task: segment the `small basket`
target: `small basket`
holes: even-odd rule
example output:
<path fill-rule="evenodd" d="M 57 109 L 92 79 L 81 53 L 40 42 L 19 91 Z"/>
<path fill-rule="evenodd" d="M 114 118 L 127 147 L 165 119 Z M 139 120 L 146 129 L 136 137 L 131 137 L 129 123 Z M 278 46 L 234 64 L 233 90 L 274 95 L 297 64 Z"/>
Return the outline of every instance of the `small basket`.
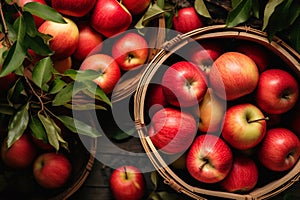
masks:
<path fill-rule="evenodd" d="M 274 178 L 265 183 L 261 184 L 249 193 L 245 194 L 239 194 L 226 192 L 207 187 L 196 187 L 191 184 L 186 174 L 182 174 L 167 165 L 164 157 L 153 144 L 147 133 L 147 120 L 145 117 L 145 100 L 148 87 L 151 81 L 158 72 L 161 66 L 169 61 L 174 61 L 172 56 L 174 52 L 180 49 L 192 41 L 200 41 L 212 39 L 220 39 L 223 41 L 232 41 L 243 40 L 256 43 L 262 45 L 284 62 L 297 78 L 300 79 L 300 55 L 293 49 L 278 37 L 274 37 L 271 43 L 268 39 L 266 33 L 249 27 L 242 27 L 226 28 L 225 25 L 214 25 L 202 28 L 183 34 L 179 34 L 172 39 L 164 43 L 161 49 L 149 64 L 140 79 L 134 98 L 134 117 L 137 129 L 142 145 L 150 160 L 159 173 L 163 178 L 165 183 L 178 192 L 186 195 L 194 199 L 206 199 L 210 197 L 232 199 L 267 199 L 279 194 L 288 188 L 300 179 L 300 162 L 299 160 L 293 168 L 279 177 Z"/>

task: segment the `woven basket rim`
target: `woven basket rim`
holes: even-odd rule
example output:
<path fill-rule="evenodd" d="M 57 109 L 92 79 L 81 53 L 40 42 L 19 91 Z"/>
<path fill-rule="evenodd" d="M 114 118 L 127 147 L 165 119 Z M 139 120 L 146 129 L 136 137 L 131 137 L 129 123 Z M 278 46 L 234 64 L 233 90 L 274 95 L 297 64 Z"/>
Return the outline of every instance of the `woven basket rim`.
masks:
<path fill-rule="evenodd" d="M 241 26 L 230 28 L 228 28 L 224 25 L 213 25 L 197 29 L 184 34 L 179 34 L 171 40 L 165 42 L 162 46 L 160 50 L 146 68 L 139 81 L 134 97 L 134 118 L 141 143 L 150 160 L 158 172 L 163 178 L 165 183 L 169 185 L 175 190 L 185 194 L 195 199 L 206 199 L 200 195 L 220 197 L 231 199 L 267 199 L 280 193 L 288 188 L 300 179 L 300 159 L 296 164 L 286 175 L 279 179 L 271 182 L 259 188 L 256 188 L 248 194 L 238 194 L 227 192 L 204 189 L 189 185 L 180 178 L 172 170 L 165 162 L 147 134 L 146 125 L 144 119 L 144 101 L 146 94 L 147 88 L 156 71 L 171 54 L 193 40 L 202 40 L 212 38 L 232 38 L 243 39 L 259 43 L 278 55 L 287 65 L 293 69 L 299 78 L 300 76 L 300 55 L 292 48 L 282 40 L 275 36 L 272 41 L 269 41 L 266 33 L 262 31 L 245 26 Z"/>

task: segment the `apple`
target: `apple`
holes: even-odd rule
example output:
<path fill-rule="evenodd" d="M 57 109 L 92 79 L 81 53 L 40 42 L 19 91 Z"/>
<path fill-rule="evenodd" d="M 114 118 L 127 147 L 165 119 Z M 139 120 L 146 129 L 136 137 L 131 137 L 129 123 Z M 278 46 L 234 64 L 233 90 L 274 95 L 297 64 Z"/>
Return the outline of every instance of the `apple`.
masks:
<path fill-rule="evenodd" d="M 76 50 L 72 56 L 77 60 L 79 61 L 83 61 L 96 47 L 97 49 L 97 51 L 101 51 L 102 48 L 103 36 L 93 29 L 87 21 L 81 21 L 77 23 L 77 24 L 79 31 L 79 39 L 78 46 Z"/>
<path fill-rule="evenodd" d="M 119 67 L 115 60 L 110 56 L 106 54 L 95 54 L 90 56 L 89 56 L 84 60 L 80 66 L 79 70 L 96 70 L 102 73 L 101 74 L 98 79 L 97 77 L 94 81 L 104 92 L 106 94 L 110 94 L 119 80 L 121 76 L 121 72 Z"/>
<path fill-rule="evenodd" d="M 53 63 L 54 70 L 55 68 L 58 72 L 63 74 L 65 71 L 72 68 L 72 59 L 70 55 L 69 57 L 58 60 L 54 60 Z"/>
<path fill-rule="evenodd" d="M 162 84 L 164 93 L 167 100 L 169 104 L 179 107 L 188 107 L 196 105 L 203 99 L 205 94 L 207 90 L 207 82 L 205 77 L 203 73 L 197 66 L 190 62 L 186 61 L 178 61 L 170 66 L 164 73 L 162 80 Z"/>
<path fill-rule="evenodd" d="M 235 193 L 245 193 L 251 191 L 256 185 L 258 181 L 259 172 L 256 164 L 250 157 L 241 155 L 235 155 L 234 158 L 232 167 L 228 175 L 220 183 L 221 186 L 225 191 Z"/>
<path fill-rule="evenodd" d="M 127 166 L 122 166 L 115 169 L 112 173 L 109 179 L 110 186 L 113 196 L 116 200 L 139 200 L 143 198 L 146 192 L 146 182 L 144 177 L 140 170 L 136 167 L 131 165 L 125 165 Z"/>
<path fill-rule="evenodd" d="M 145 111 L 151 116 L 153 116 L 154 113 L 168 105 L 168 103 L 164 95 L 163 89 L 162 85 L 152 83 L 154 84 L 149 84 L 147 91 L 147 93 L 145 99 Z"/>
<path fill-rule="evenodd" d="M 267 126 L 266 121 L 267 119 L 259 108 L 252 104 L 248 103 L 241 103 L 228 108 L 225 114 L 223 127 L 221 135 L 229 144 L 235 148 L 240 150 L 244 150 L 252 148 L 259 144 L 265 136 Z"/>
<path fill-rule="evenodd" d="M 148 57 L 149 48 L 146 39 L 141 35 L 137 33 L 131 32 L 125 32 L 127 33 L 121 35 L 113 45 L 112 50 L 112 56 L 116 61 L 119 65 L 121 69 L 126 71 L 140 68 L 146 61 Z"/>
<path fill-rule="evenodd" d="M 230 101 L 246 95 L 252 93 L 255 89 L 258 83 L 259 77 L 259 72 L 257 67 L 254 61 L 249 57 L 241 53 L 237 52 L 228 52 L 224 53 L 216 59 L 212 66 L 209 74 L 209 78 L 210 84 L 216 94 L 222 98 Z"/>
<path fill-rule="evenodd" d="M 198 14 L 194 7 L 184 7 L 186 8 L 180 8 L 177 13 L 178 14 L 174 15 L 173 19 L 172 19 L 174 31 L 175 30 L 182 33 L 186 33 L 195 29 L 196 29 L 200 28 L 204 26 L 204 22 L 203 21 Z"/>
<path fill-rule="evenodd" d="M 263 141 L 262 142 L 258 150 L 258 158 L 262 165 L 268 169 L 274 171 L 285 171 L 291 169 L 295 165 L 299 158 L 300 154 L 300 142 L 298 137 L 293 132 L 285 128 L 279 127 L 277 128 L 273 128 L 268 130 Z"/>
<path fill-rule="evenodd" d="M 44 1 L 46 0 L 18 0 L 17 2 L 20 7 L 24 7 L 25 4 L 31 2 L 35 2 L 40 3 L 46 5 L 48 4 Z M 36 27 L 39 27 L 45 20 L 37 16 L 33 15 L 33 18 L 35 22 Z"/>
<path fill-rule="evenodd" d="M 128 10 L 121 4 L 116 0 L 98 0 L 96 3 L 92 13 L 90 17 L 90 23 L 93 28 L 101 34 L 108 38 L 120 33 L 123 32 L 129 28 L 132 22 L 132 16 Z"/>
<path fill-rule="evenodd" d="M 1 148 L 1 157 L 5 165 L 17 169 L 21 169 L 29 167 L 31 165 L 37 154 L 37 150 L 35 146 L 32 142 L 29 136 L 25 133 L 23 133 L 21 137 L 17 140 L 8 148 L 7 143 L 8 138 L 6 137 L 3 142 Z"/>
<path fill-rule="evenodd" d="M 223 121 L 224 115 L 226 111 L 226 101 L 223 100 L 216 96 L 211 88 L 208 88 L 208 89 L 203 99 L 199 104 L 199 106 L 195 109 L 198 109 L 199 125 L 198 127 L 200 131 L 205 132 L 209 132 L 211 133 L 220 131 L 223 124 Z"/>
<path fill-rule="evenodd" d="M 62 187 L 68 180 L 70 176 L 72 171 L 72 167 L 70 162 L 66 156 L 64 154 L 55 152 L 46 152 L 48 153 L 43 153 L 38 156 L 35 160 L 33 164 L 33 173 L 34 177 L 38 184 L 44 188 L 50 189 L 54 189 Z"/>
<path fill-rule="evenodd" d="M 204 134 L 197 137 L 192 144 L 187 154 L 186 162 L 186 166 L 189 173 L 192 177 L 201 182 L 208 183 L 215 183 L 219 182 L 225 178 L 229 172 L 232 166 L 233 160 L 233 156 L 232 152 L 230 148 L 220 137 L 210 134 Z"/>
<path fill-rule="evenodd" d="M 199 66 L 201 70 L 203 70 L 206 75 L 208 76 L 211 67 L 213 63 L 223 52 L 223 50 L 220 44 L 214 41 L 203 41 L 194 45 L 193 44 L 192 50 L 188 56 L 190 61 Z"/>
<path fill-rule="evenodd" d="M 188 149 L 191 144 L 192 143 L 197 132 L 197 124 L 195 119 L 192 115 L 188 113 L 174 108 L 168 107 L 160 110 L 155 113 L 151 119 L 151 122 L 148 129 L 148 134 L 152 142 L 158 149 L 167 154 L 172 154 L 181 153 Z"/>
<path fill-rule="evenodd" d="M 299 88 L 297 80 L 288 72 L 284 70 L 280 69 L 268 69 L 260 74 L 260 76 L 258 84 L 255 95 L 255 100 L 258 106 L 265 112 L 269 114 L 281 114 L 286 112 L 292 109 L 296 103 L 298 99 L 299 93 Z"/>
<path fill-rule="evenodd" d="M 55 151 L 55 149 L 49 142 L 47 138 L 48 137 L 42 138 L 39 137 L 39 138 L 32 134 L 30 134 L 31 138 L 30 138 L 32 141 L 34 145 L 36 145 L 37 148 L 43 151 L 47 151 L 47 152 L 51 151 Z"/>
<path fill-rule="evenodd" d="M 260 72 L 262 72 L 270 65 L 271 57 L 268 50 L 266 49 L 262 46 L 258 44 L 254 43 L 246 42 L 240 42 L 235 48 L 235 50 L 248 56 L 255 62 Z"/>
<path fill-rule="evenodd" d="M 68 1 L 56 0 L 51 0 L 51 6 L 56 10 L 62 14 L 65 15 L 75 17 L 82 17 L 86 15 L 93 9 L 96 2 L 96 0 L 72 0 Z"/>
<path fill-rule="evenodd" d="M 51 21 L 46 20 L 46 21 L 42 23 L 40 27 L 39 26 L 38 31 L 42 33 L 51 35 L 53 37 L 52 38 L 49 43 L 51 49 L 55 52 L 53 56 L 53 59 L 62 59 L 66 58 L 70 56 L 74 53 L 77 48 L 79 40 L 79 31 L 77 26 L 72 20 L 65 17 L 64 16 L 64 21 L 65 19 L 66 23 L 58 23 Z"/>
<path fill-rule="evenodd" d="M 122 0 L 122 3 L 128 10 L 132 15 L 136 15 L 143 14 L 147 9 L 151 3 L 151 0 L 141 0 L 137 1 L 133 0 Z"/>

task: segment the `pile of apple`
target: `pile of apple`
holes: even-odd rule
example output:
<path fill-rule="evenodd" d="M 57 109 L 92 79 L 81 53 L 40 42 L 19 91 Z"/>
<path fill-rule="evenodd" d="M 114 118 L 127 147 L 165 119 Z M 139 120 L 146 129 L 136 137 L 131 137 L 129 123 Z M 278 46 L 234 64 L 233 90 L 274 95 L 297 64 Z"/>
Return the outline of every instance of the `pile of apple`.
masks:
<path fill-rule="evenodd" d="M 168 66 L 159 74 L 160 84 L 149 84 L 148 91 L 145 100 L 145 109 L 149 117 L 147 133 L 155 147 L 167 158 L 181 157 L 174 161 L 170 159 L 170 163 L 173 169 L 180 168 L 179 173 L 185 173 L 192 178 L 185 180 L 190 181 L 197 186 L 213 188 L 228 192 L 241 193 L 246 193 L 254 189 L 259 184 L 259 180 L 270 180 L 269 176 L 278 177 L 282 176 L 295 166 L 299 159 L 300 153 L 300 143 L 297 125 L 291 126 L 291 120 L 284 122 L 290 114 L 299 111 L 298 107 L 299 85 L 295 72 L 284 63 L 279 57 L 263 46 L 250 41 L 242 40 L 233 42 L 227 47 L 224 41 L 216 39 L 199 41 L 195 44 L 191 44 L 178 53 L 185 53 L 185 57 L 173 55 L 166 61 Z"/>

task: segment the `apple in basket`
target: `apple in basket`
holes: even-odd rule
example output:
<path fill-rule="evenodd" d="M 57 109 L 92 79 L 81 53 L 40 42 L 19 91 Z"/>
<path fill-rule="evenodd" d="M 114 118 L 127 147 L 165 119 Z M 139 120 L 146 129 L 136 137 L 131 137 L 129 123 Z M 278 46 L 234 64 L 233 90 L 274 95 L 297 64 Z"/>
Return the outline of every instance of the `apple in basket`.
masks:
<path fill-rule="evenodd" d="M 116 200 L 139 200 L 143 198 L 146 192 L 146 184 L 145 179 L 143 175 L 139 169 L 134 166 L 128 165 L 127 166 L 123 166 L 119 167 L 113 171 L 110 177 L 109 181 L 111 190 L 113 195 Z"/>
<path fill-rule="evenodd" d="M 51 6 L 56 10 L 62 14 L 69 16 L 76 17 L 82 17 L 86 15 L 93 9 L 96 2 L 96 0 L 79 0 L 65 1 L 55 0 L 51 0 Z"/>
<path fill-rule="evenodd" d="M 220 137 L 210 134 L 204 134 L 197 137 L 193 143 L 188 151 L 186 161 L 186 167 L 190 175 L 200 182 L 209 183 L 215 183 L 219 182 L 225 178 L 228 174 L 232 166 L 233 160 L 233 155 L 231 149 Z"/>

